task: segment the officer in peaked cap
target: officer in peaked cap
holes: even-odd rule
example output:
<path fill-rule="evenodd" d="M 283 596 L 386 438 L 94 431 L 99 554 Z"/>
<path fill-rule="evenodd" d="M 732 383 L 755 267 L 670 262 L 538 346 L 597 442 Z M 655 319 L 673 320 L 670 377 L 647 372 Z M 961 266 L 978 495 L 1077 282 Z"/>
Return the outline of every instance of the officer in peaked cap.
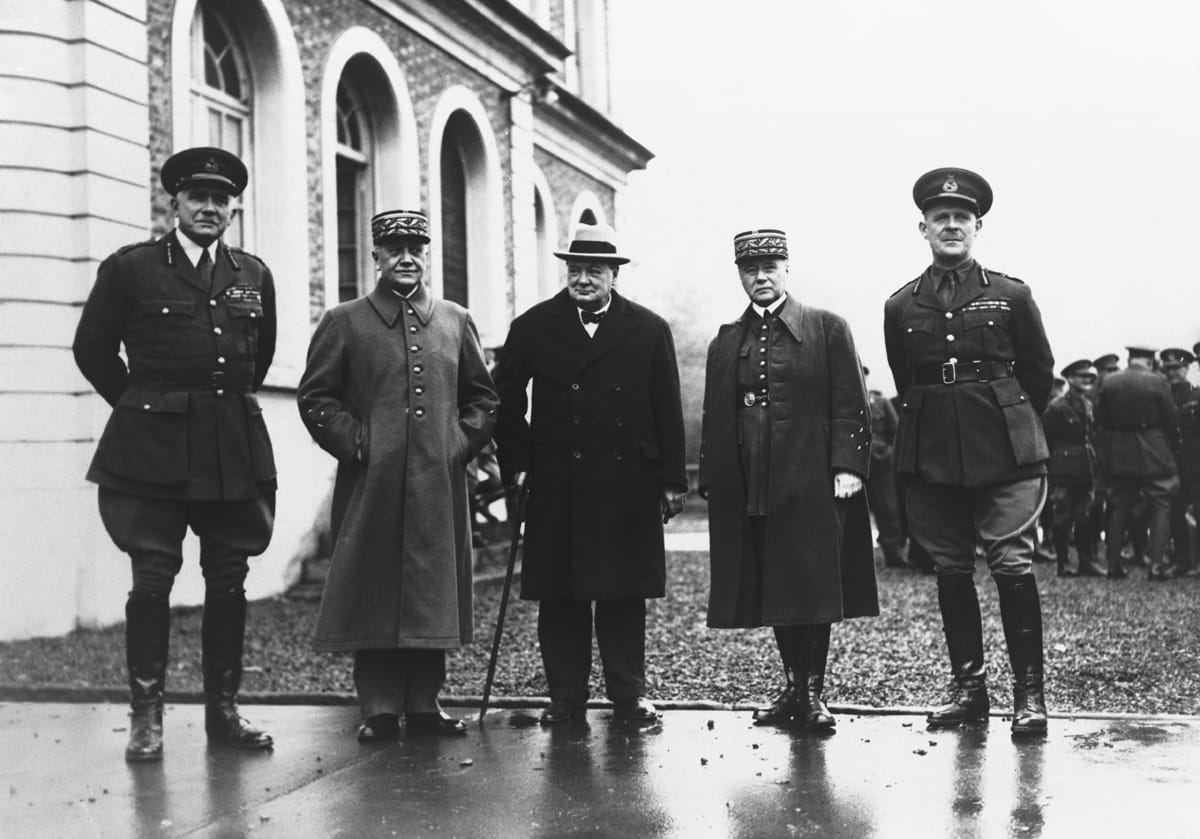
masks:
<path fill-rule="evenodd" d="M 922 216 L 917 227 L 931 249 L 932 265 L 890 297 L 884 311 L 885 346 L 897 391 L 903 399 L 895 449 L 896 469 L 907 482 L 909 525 L 913 537 L 931 552 L 937 565 L 939 603 L 955 680 L 950 701 L 929 714 L 931 728 L 987 721 L 989 709 L 980 612 L 973 576 L 976 544 L 982 544 L 998 593 L 1014 680 L 1014 735 L 1044 735 L 1046 728 L 1041 608 L 1032 568 L 1038 515 L 1047 496 L 1046 463 L 1049 453 L 1039 417 L 1048 403 L 1054 376 L 1053 358 L 1034 296 L 1024 282 L 981 266 L 972 256 L 974 242 L 993 200 L 992 188 L 980 174 L 953 166 L 926 172 L 913 185 L 913 199 Z"/>
<path fill-rule="evenodd" d="M 273 530 L 276 476 L 271 443 L 256 396 L 274 356 L 276 336 L 275 291 L 271 272 L 259 258 L 221 241 L 234 213 L 233 199 L 247 187 L 246 168 L 236 156 L 214 147 L 184 149 L 163 163 L 161 177 L 177 219 L 177 227 L 157 240 L 124 247 L 104 260 L 80 318 L 73 347 L 79 370 L 113 408 L 86 477 L 97 484 L 100 515 L 113 541 L 131 557 L 133 583 L 126 605 L 126 645 L 133 712 L 126 758 L 134 762 L 162 758 L 162 710 L 170 626 L 169 593 L 183 560 L 181 544 L 188 526 L 198 535 L 206 588 L 202 628 L 202 669 L 206 702 L 205 727 L 210 742 L 252 750 L 272 748 L 272 738 L 240 717 L 236 701 L 241 678 L 246 609 L 244 586 L 249 557 L 265 551 Z"/>
<path fill-rule="evenodd" d="M 1103 572 L 1095 565 L 1095 547 L 1090 530 L 1090 511 L 1094 489 L 1096 469 L 1093 438 L 1094 432 L 1094 408 L 1086 396 L 1095 386 L 1098 377 L 1094 365 L 1086 358 L 1069 363 L 1060 373 L 1069 385 L 1064 395 L 1052 401 L 1041 419 L 1051 453 L 1048 470 L 1051 489 L 1053 516 L 1051 527 L 1057 558 L 1058 576 L 1071 576 L 1068 566 L 1068 551 L 1073 535 L 1078 557 L 1077 574 L 1081 576 L 1101 576 Z"/>
<path fill-rule="evenodd" d="M 734 262 L 749 303 L 734 321 L 721 325 L 707 352 L 698 491 L 709 501 L 711 581 L 707 623 L 716 628 L 771 626 L 787 682 L 778 697 L 754 713 L 754 723 L 830 730 L 837 724 L 822 696 L 833 622 L 879 614 L 865 483 L 872 453 L 869 403 L 850 328 L 839 315 L 804 304 L 788 288 L 788 242 L 784 231 L 765 227 L 736 234 L 733 241 Z M 803 464 L 798 468 L 780 468 L 780 464 Z"/>
<path fill-rule="evenodd" d="M 1089 533 L 1094 552 L 1100 541 L 1107 522 L 1107 497 L 1106 482 L 1103 463 L 1098 461 L 1096 471 L 1092 507 L 1089 515 L 1090 521 Z M 1092 405 L 1094 415 L 1099 402 L 1100 394 L 1107 377 L 1120 371 L 1119 356 L 1115 353 L 1106 353 L 1091 361 L 1098 375 L 1097 384 L 1085 394 Z"/>
<path fill-rule="evenodd" d="M 1119 356 L 1115 353 L 1108 353 L 1100 356 L 1092 361 L 1093 366 L 1095 367 L 1100 381 L 1106 376 L 1113 373 L 1119 372 L 1120 368 L 1119 363 Z"/>
<path fill-rule="evenodd" d="M 1193 353 L 1181 348 L 1167 348 L 1160 351 L 1159 358 L 1177 409 L 1179 425 L 1179 444 L 1176 457 L 1180 475 L 1180 493 L 1172 500 L 1171 513 L 1172 567 L 1166 572 L 1170 576 L 1185 576 L 1194 572 L 1196 547 L 1193 530 L 1186 519 L 1189 509 L 1200 515 L 1200 407 L 1200 391 L 1187 378 L 1188 368 L 1196 359 Z"/>
<path fill-rule="evenodd" d="M 1150 515 L 1148 555 L 1151 579 L 1165 578 L 1171 502 L 1179 489 L 1178 470 L 1174 454 L 1178 431 L 1177 409 L 1169 386 L 1163 377 L 1153 372 L 1156 351 L 1146 345 L 1128 346 L 1129 365 L 1125 370 L 1107 377 L 1102 388 L 1096 413 L 1100 459 L 1104 465 L 1109 511 L 1106 545 L 1109 578 L 1117 580 L 1126 576 L 1121 559 L 1121 551 L 1136 503 L 1143 497 L 1148 501 Z"/>

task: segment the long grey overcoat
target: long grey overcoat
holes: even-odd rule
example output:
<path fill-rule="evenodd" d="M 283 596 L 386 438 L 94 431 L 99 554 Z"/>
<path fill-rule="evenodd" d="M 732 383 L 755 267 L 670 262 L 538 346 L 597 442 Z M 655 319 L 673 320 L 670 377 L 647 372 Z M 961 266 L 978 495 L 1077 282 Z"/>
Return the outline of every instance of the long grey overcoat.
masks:
<path fill-rule="evenodd" d="M 864 491 L 845 501 L 834 501 L 833 473 L 843 471 L 867 478 L 871 441 L 868 399 L 851 333 L 844 319 L 832 313 L 804 306 L 789 296 L 779 313 L 783 329 L 776 329 L 769 351 L 769 407 L 772 422 L 766 545 L 761 581 L 761 614 L 753 614 L 748 604 L 754 601 L 738 588 L 745 579 L 743 563 L 753 562 L 750 521 L 746 513 L 746 492 L 738 449 L 737 364 L 751 310 L 734 322 L 721 326 L 708 349 L 699 482 L 708 499 L 711 579 L 708 625 L 714 627 L 816 624 L 879 613 L 868 509 Z"/>
<path fill-rule="evenodd" d="M 685 446 L 679 379 L 673 340 L 668 324 L 655 313 L 613 292 L 611 307 L 593 337 L 589 337 L 566 289 L 514 319 L 494 374 L 501 402 L 496 436 L 500 466 L 506 475 L 527 471 L 530 486 L 520 595 L 527 600 L 662 597 L 666 589 L 661 497 L 664 489 L 686 491 Z M 532 382 L 531 418 L 526 421 L 526 388 Z"/>
<path fill-rule="evenodd" d="M 370 648 L 454 649 L 472 638 L 472 576 L 471 531 L 465 467 L 490 439 L 498 400 L 468 311 L 453 302 L 433 298 L 423 286 L 407 301 L 385 287 L 327 312 L 314 333 L 297 395 L 301 416 L 315 442 L 339 460 L 332 507 L 332 558 L 317 621 L 315 647 L 326 652 Z"/>

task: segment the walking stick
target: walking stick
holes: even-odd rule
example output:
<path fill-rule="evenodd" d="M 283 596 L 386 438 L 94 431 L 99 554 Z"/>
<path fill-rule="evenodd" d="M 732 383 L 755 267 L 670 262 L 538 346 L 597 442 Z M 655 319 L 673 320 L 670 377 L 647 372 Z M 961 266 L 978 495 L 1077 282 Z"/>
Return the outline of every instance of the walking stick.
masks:
<path fill-rule="evenodd" d="M 528 490 L 526 481 L 522 480 L 516 486 L 516 499 L 512 512 L 511 542 L 507 560 L 507 565 L 498 616 L 482 699 L 478 724 L 482 724 L 488 705 L 493 684 L 496 667 L 516 558 L 518 552 Z"/>

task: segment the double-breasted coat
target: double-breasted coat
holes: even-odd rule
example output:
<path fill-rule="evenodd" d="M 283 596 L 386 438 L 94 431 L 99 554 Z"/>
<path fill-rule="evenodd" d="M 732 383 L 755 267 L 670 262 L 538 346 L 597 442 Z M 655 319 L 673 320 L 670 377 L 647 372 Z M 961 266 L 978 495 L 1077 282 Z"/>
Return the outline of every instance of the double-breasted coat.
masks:
<path fill-rule="evenodd" d="M 1054 360 L 1039 311 L 1028 287 L 1022 281 L 972 263 L 948 307 L 938 298 L 930 269 L 894 293 L 885 304 L 884 327 L 886 352 L 898 394 L 902 397 L 894 460 L 898 475 L 913 475 L 931 484 L 972 487 L 1006 484 L 1046 474 L 1049 453 L 1040 418 L 1047 406 L 1054 377 Z M 1011 372 L 985 381 L 914 383 L 913 378 L 927 371 L 935 373 L 951 360 L 968 364 L 980 361 L 1000 369 L 1009 364 Z"/>
<path fill-rule="evenodd" d="M 769 403 L 748 409 L 770 412 L 770 456 L 767 483 L 766 539 L 761 580 L 761 614 L 749 614 L 746 605 L 752 599 L 739 590 L 743 563 L 753 562 L 752 536 L 739 445 L 737 412 L 742 401 L 737 384 L 737 370 L 747 328 L 757 318 L 749 307 L 740 319 L 720 327 L 707 353 L 699 483 L 708 498 L 711 584 L 707 622 L 712 628 L 825 623 L 879 613 L 868 509 L 864 491 L 845 501 L 834 501 L 832 476 L 839 471 L 867 478 L 871 451 L 870 414 L 860 364 L 848 325 L 836 314 L 803 305 L 789 296 L 779 311 L 779 328 L 772 329 L 767 359 Z"/>
<path fill-rule="evenodd" d="M 521 588 L 521 598 L 533 600 L 570 599 L 655 598 L 665 594 L 665 562 L 661 502 L 664 489 L 683 492 L 687 489 L 684 428 L 675 349 L 670 329 L 662 317 L 614 292 L 606 315 L 591 338 L 581 324 L 575 304 L 565 289 L 514 319 L 494 373 L 501 404 L 496 434 L 499 461 L 505 476 L 526 471 L 529 483 Z M 532 405 L 525 391 L 532 381 Z"/>
<path fill-rule="evenodd" d="M 77 367 L 113 409 L 86 477 L 103 487 L 134 495 L 164 499 L 238 501 L 274 493 L 276 473 L 271 443 L 254 390 L 261 385 L 273 358 L 276 340 L 275 288 L 270 270 L 256 256 L 218 243 L 210 282 L 204 281 L 181 248 L 175 230 L 159 239 L 122 248 L 102 262 L 78 325 L 73 346 Z"/>
<path fill-rule="evenodd" d="M 1177 408 L 1168 383 L 1159 374 L 1134 366 L 1106 377 L 1096 411 L 1098 452 L 1105 475 L 1112 477 L 1145 478 L 1168 477 L 1178 475 L 1174 452 L 1177 446 L 1178 430 Z"/>
<path fill-rule="evenodd" d="M 472 640 L 472 556 L 466 466 L 492 437 L 497 399 L 473 322 L 464 307 L 432 297 L 423 285 L 406 300 L 382 285 L 367 296 L 327 311 L 314 333 L 297 395 L 301 417 L 316 443 L 339 460 L 332 504 L 332 557 L 316 626 L 315 647 L 327 651 L 379 648 L 453 649 Z"/>

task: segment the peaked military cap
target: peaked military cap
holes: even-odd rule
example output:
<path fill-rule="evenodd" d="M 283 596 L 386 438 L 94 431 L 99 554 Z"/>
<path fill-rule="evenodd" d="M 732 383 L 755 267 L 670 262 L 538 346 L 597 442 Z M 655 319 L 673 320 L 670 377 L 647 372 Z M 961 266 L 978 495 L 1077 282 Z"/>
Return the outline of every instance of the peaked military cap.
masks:
<path fill-rule="evenodd" d="M 1154 349 L 1144 345 L 1132 345 L 1126 347 L 1128 354 L 1130 358 L 1142 358 L 1154 360 L 1158 352 Z"/>
<path fill-rule="evenodd" d="M 1200 342 L 1193 345 L 1192 350 L 1194 356 L 1200 357 Z"/>
<path fill-rule="evenodd" d="M 618 252 L 616 230 L 608 224 L 579 224 L 575 234 L 566 251 L 554 251 L 555 256 L 563 260 L 579 262 L 598 262 L 616 265 L 627 263 L 631 260 Z"/>
<path fill-rule="evenodd" d="M 229 151 L 214 147 L 193 147 L 174 153 L 163 165 L 160 176 L 163 186 L 169 194 L 176 195 L 180 190 L 196 186 L 222 189 L 235 197 L 243 192 L 248 182 L 248 172 L 243 162 Z"/>
<path fill-rule="evenodd" d="M 965 205 L 978 217 L 984 216 L 992 206 L 993 196 L 991 187 L 983 177 L 969 170 L 952 167 L 946 167 L 930 171 L 918 178 L 913 187 L 913 199 L 919 209 L 923 212 L 936 201 L 949 201 Z"/>
<path fill-rule="evenodd" d="M 1178 348 L 1167 348 L 1160 351 L 1159 358 L 1164 368 L 1186 367 L 1195 361 L 1195 356 L 1191 353 L 1184 349 Z"/>
<path fill-rule="evenodd" d="M 1099 370 L 1111 370 L 1119 367 L 1119 356 L 1114 353 L 1108 353 L 1097 358 L 1091 363 Z"/>
<path fill-rule="evenodd" d="M 430 243 L 428 220 L 424 212 L 417 210 L 407 210 L 400 209 L 381 212 L 371 218 L 372 242 L 376 245 L 387 239 L 410 237 L 419 239 L 425 243 Z"/>
<path fill-rule="evenodd" d="M 752 258 L 765 257 L 772 257 L 788 259 L 787 237 L 783 230 L 768 228 L 763 228 L 740 232 L 734 238 L 734 247 L 735 263 Z"/>
<path fill-rule="evenodd" d="M 1098 376 L 1096 366 L 1089 359 L 1081 359 L 1072 362 L 1066 366 L 1061 371 L 1061 375 L 1065 378 L 1069 378 L 1073 376 L 1083 375 Z"/>

